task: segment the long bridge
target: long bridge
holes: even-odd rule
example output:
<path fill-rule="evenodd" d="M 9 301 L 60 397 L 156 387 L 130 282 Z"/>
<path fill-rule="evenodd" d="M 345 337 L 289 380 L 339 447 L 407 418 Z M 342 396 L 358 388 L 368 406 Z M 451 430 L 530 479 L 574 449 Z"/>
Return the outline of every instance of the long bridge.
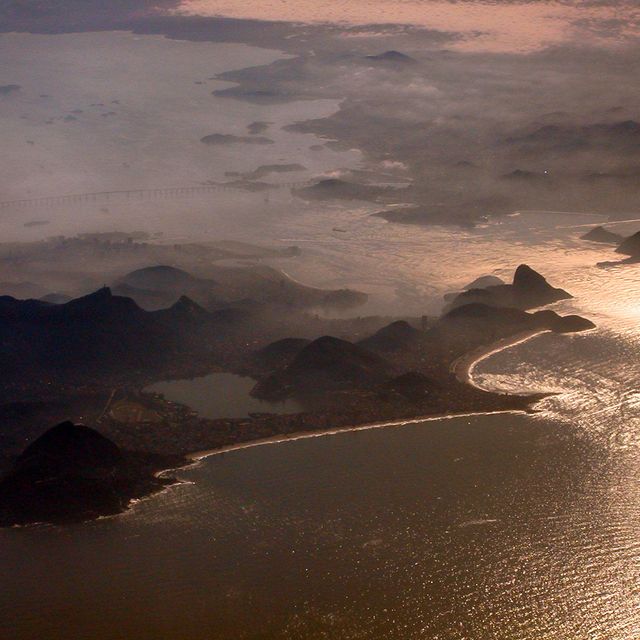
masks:
<path fill-rule="evenodd" d="M 117 190 L 45 196 L 33 198 L 0 201 L 0 209 L 17 208 L 49 207 L 60 205 L 120 201 L 181 198 L 191 197 L 211 193 L 225 191 L 250 191 L 251 182 L 239 183 L 221 183 L 183 187 L 171 187 L 147 189 Z M 270 187 L 276 190 L 298 188 L 310 185 L 312 181 L 304 182 L 269 183 Z M 269 193 L 265 191 L 255 191 L 259 193 Z"/>

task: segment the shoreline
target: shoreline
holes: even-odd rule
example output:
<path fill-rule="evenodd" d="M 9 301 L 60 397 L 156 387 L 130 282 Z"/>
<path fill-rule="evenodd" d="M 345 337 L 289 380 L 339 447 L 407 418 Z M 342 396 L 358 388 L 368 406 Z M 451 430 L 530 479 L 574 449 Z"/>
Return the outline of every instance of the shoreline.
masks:
<path fill-rule="evenodd" d="M 536 329 L 518 333 L 506 338 L 501 339 L 488 345 L 481 347 L 461 356 L 454 360 L 450 366 L 450 372 L 454 374 L 457 380 L 462 383 L 484 391 L 491 391 L 474 384 L 472 376 L 472 372 L 476 365 L 483 360 L 495 354 L 528 341 L 542 334 L 552 332 L 547 329 L 540 330 Z"/>
<path fill-rule="evenodd" d="M 344 427 L 339 427 L 317 431 L 298 431 L 287 434 L 281 434 L 217 448 L 201 450 L 186 454 L 187 466 L 193 463 L 197 463 L 208 457 L 255 447 L 273 444 L 280 444 L 298 440 L 336 435 L 344 433 L 405 426 L 410 424 L 484 415 L 518 414 L 527 413 L 527 410 L 511 409 L 456 413 L 446 413 L 392 421 L 369 423 Z M 484 391 L 481 387 L 474 384 L 471 374 L 473 369 L 478 363 L 494 354 L 505 350 L 548 332 L 550 330 L 531 330 L 515 334 L 474 350 L 458 358 L 451 364 L 450 369 L 458 381 Z"/>
<path fill-rule="evenodd" d="M 193 452 L 185 455 L 186 460 L 190 463 L 196 463 L 208 457 L 255 447 L 288 442 L 316 437 L 322 437 L 352 432 L 404 426 L 410 424 L 484 415 L 517 414 L 528 413 L 524 410 L 512 409 L 505 410 L 439 414 L 435 415 L 427 415 L 422 417 L 333 428 L 319 431 L 299 431 L 283 435 L 282 434 L 212 449 L 207 449 Z M 548 332 L 550 330 L 528 330 L 497 341 L 488 345 L 477 349 L 456 359 L 450 366 L 450 370 L 459 382 L 484 390 L 473 383 L 471 372 L 478 363 L 492 355 L 527 341 L 537 336 Z"/>
<path fill-rule="evenodd" d="M 198 465 L 206 458 L 256 447 L 292 442 L 314 438 L 381 429 L 399 427 L 423 423 L 450 420 L 467 417 L 530 413 L 527 409 L 511 408 L 492 411 L 474 411 L 443 413 L 417 417 L 336 427 L 313 431 L 294 431 L 287 434 L 279 434 L 210 449 L 199 450 L 184 454 L 182 464 L 159 469 L 152 473 L 153 477 L 169 481 L 163 486 L 157 487 L 148 493 L 131 498 L 121 512 L 101 515 L 98 519 L 117 517 L 135 512 L 136 505 L 158 496 L 175 487 L 191 483 L 172 474 Z M 478 362 L 494 354 L 526 341 L 545 332 L 544 329 L 519 333 L 500 340 L 461 356 L 451 364 L 450 371 L 455 374 L 458 381 L 480 389 L 472 382 L 471 371 Z M 25 527 L 45 525 L 50 523 L 28 523 L 14 526 Z"/>
<path fill-rule="evenodd" d="M 505 409 L 503 410 L 440 414 L 387 422 L 371 423 L 313 431 L 299 431 L 288 434 L 267 437 L 213 449 L 198 451 L 184 455 L 188 463 L 183 466 L 165 470 L 158 473 L 185 468 L 206 458 L 249 448 L 274 444 L 278 444 L 317 437 L 323 437 L 361 431 L 398 427 L 420 423 L 486 415 L 519 414 L 527 414 L 527 410 L 513 409 Z"/>

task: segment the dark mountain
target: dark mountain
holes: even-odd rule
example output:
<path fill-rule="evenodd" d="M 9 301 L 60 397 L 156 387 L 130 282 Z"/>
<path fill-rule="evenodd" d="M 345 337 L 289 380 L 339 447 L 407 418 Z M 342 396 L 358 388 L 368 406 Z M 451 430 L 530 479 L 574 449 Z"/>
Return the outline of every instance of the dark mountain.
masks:
<path fill-rule="evenodd" d="M 439 366 L 442 371 L 449 371 L 458 358 L 477 349 L 527 332 L 548 330 L 561 333 L 586 330 L 595 327 L 592 323 L 582 318 L 572 316 L 562 317 L 549 309 L 532 313 L 513 308 L 491 306 L 479 303 L 472 303 L 453 309 L 441 317 L 425 336 L 425 343 L 430 355 L 430 361 Z"/>
<path fill-rule="evenodd" d="M 120 282 L 132 287 L 145 290 L 156 291 L 164 291 L 171 290 L 179 292 L 183 292 L 194 285 L 200 283 L 201 279 L 197 278 L 184 270 L 174 267 L 165 265 L 157 265 L 136 270 L 127 274 L 121 278 Z M 213 281 L 204 281 L 213 284 Z"/>
<path fill-rule="evenodd" d="M 581 236 L 581 239 L 599 243 L 614 244 L 619 245 L 624 239 L 624 237 L 608 230 L 601 226 L 596 226 L 585 234 Z"/>
<path fill-rule="evenodd" d="M 537 272 L 525 264 L 521 264 L 515 271 L 512 287 L 516 295 L 525 297 L 531 296 L 560 299 L 572 297 L 562 290 L 552 287 L 541 274 Z"/>
<path fill-rule="evenodd" d="M 315 340 L 302 349 L 290 364 L 257 384 L 253 392 L 256 397 L 273 398 L 282 398 L 294 395 L 309 395 L 320 394 L 327 391 L 365 388 L 386 381 L 394 368 L 384 359 L 358 345 L 330 336 L 325 336 Z"/>
<path fill-rule="evenodd" d="M 472 289 L 462 292 L 451 301 L 447 308 L 451 309 L 472 303 L 479 303 L 496 307 L 511 307 L 522 310 L 545 305 L 564 299 L 572 298 L 569 293 L 561 289 L 555 288 L 548 284 L 545 278 L 527 265 L 523 264 L 517 268 L 511 285 L 501 285 L 491 286 L 481 289 Z"/>
<path fill-rule="evenodd" d="M 351 289 L 327 290 L 306 286 L 293 280 L 281 271 L 265 265 L 254 265 L 243 267 L 210 266 L 207 273 L 210 277 L 198 277 L 175 267 L 161 265 L 136 270 L 120 278 L 113 289 L 115 293 L 133 298 L 139 304 L 149 310 L 157 310 L 171 305 L 183 294 L 209 310 L 219 310 L 230 306 L 255 307 L 267 305 L 295 308 L 322 307 L 337 309 L 351 308 L 366 303 L 368 295 Z"/>
<path fill-rule="evenodd" d="M 636 258 L 640 256 L 640 232 L 636 232 L 636 233 L 627 238 L 617 247 L 616 252 Z"/>
<path fill-rule="evenodd" d="M 40 300 L 46 302 L 53 304 L 63 304 L 69 302 L 73 298 L 65 294 L 59 293 L 50 293 L 41 297 Z"/>
<path fill-rule="evenodd" d="M 172 291 L 157 291 L 137 288 L 122 282 L 112 285 L 111 290 L 114 295 L 133 299 L 140 306 L 144 309 L 150 311 L 165 308 L 173 304 L 178 299 L 179 293 Z"/>
<path fill-rule="evenodd" d="M 111 473 L 122 461 L 122 454 L 116 445 L 96 431 L 85 426 L 64 422 L 50 429 L 28 446 L 18 458 L 14 468 L 14 472 L 28 472 L 44 476 L 67 474 L 80 474 L 99 475 Z"/>
<path fill-rule="evenodd" d="M 358 345 L 370 351 L 381 354 L 391 354 L 395 352 L 400 352 L 418 348 L 423 340 L 424 333 L 413 327 L 408 322 L 400 320 L 392 323 L 384 327 L 371 336 L 359 341 Z"/>
<path fill-rule="evenodd" d="M 136 270 L 125 275 L 116 282 L 113 289 L 116 294 L 131 297 L 139 304 L 149 310 L 160 309 L 171 305 L 182 295 L 187 295 L 208 306 L 212 301 L 214 288 L 218 285 L 214 280 L 197 277 L 181 269 L 166 265 L 157 265 Z"/>
<path fill-rule="evenodd" d="M 404 397 L 411 402 L 419 402 L 428 399 L 432 392 L 439 389 L 440 385 L 436 383 L 428 377 L 421 373 L 416 371 L 409 371 L 394 378 L 385 385 L 387 389 Z"/>
<path fill-rule="evenodd" d="M 252 359 L 255 366 L 265 371 L 272 371 L 288 366 L 303 348 L 310 344 L 311 340 L 302 338 L 285 338 L 272 343 L 261 349 L 254 354 Z"/>
<path fill-rule="evenodd" d="M 495 341 L 521 332 L 547 330 L 559 333 L 577 332 L 595 328 L 594 324 L 578 315 L 561 316 L 550 309 L 529 313 L 517 308 L 497 307 L 479 303 L 472 303 L 453 309 L 441 317 L 433 328 L 425 336 L 430 344 L 445 348 L 454 343 L 462 352 L 466 343 L 477 346 L 491 343 Z"/>
<path fill-rule="evenodd" d="M 28 382 L 30 378 L 54 375 L 64 379 L 84 379 L 91 374 L 103 375 L 130 370 L 152 370 L 172 360 L 179 351 L 183 356 L 191 350 L 196 353 L 203 350 L 204 341 L 198 341 L 197 331 L 215 327 L 212 316 L 184 297 L 170 308 L 155 312 L 144 311 L 130 298 L 114 296 L 107 287 L 88 295 L 60 305 L 31 300 L 21 301 L 6 297 L 0 299 L 0 327 L 2 334 L 0 345 L 0 367 L 14 381 Z"/>
<path fill-rule="evenodd" d="M 548 329 L 557 333 L 571 333 L 585 331 L 595 328 L 595 324 L 589 320 L 577 315 L 571 315 L 561 316 L 551 310 L 541 310 L 531 314 L 531 321 L 534 325 L 538 325 L 543 328 Z"/>
<path fill-rule="evenodd" d="M 171 307 L 157 311 L 154 315 L 155 318 L 166 318 L 168 321 L 173 322 L 187 319 L 192 320 L 206 320 L 214 316 L 187 296 L 183 294 Z"/>
<path fill-rule="evenodd" d="M 157 457 L 126 452 L 93 429 L 65 421 L 47 431 L 27 447 L 18 458 L 9 474 L 0 481 L 0 526 L 46 522 L 57 523 L 82 520 L 117 513 L 125 509 L 130 500 L 160 489 L 169 482 L 155 477 L 154 470 L 176 461 L 162 460 Z"/>

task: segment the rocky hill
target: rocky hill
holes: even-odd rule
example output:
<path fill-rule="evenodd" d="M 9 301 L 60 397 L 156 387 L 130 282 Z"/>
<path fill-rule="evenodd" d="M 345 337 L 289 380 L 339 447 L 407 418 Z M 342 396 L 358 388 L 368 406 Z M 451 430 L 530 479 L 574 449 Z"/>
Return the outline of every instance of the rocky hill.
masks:
<path fill-rule="evenodd" d="M 0 482 L 0 526 L 40 523 L 59 523 L 84 520 L 118 513 L 124 510 L 132 499 L 160 490 L 171 481 L 155 477 L 154 471 L 182 462 L 179 458 L 171 459 L 122 451 L 117 445 L 94 430 L 85 426 L 64 422 L 50 429 L 28 446 L 15 462 L 12 469 Z"/>
<path fill-rule="evenodd" d="M 554 287 L 548 283 L 544 277 L 526 264 L 522 264 L 516 269 L 512 284 L 491 286 L 480 289 L 476 288 L 465 291 L 456 296 L 448 305 L 447 310 L 473 303 L 479 303 L 496 307 L 509 307 L 523 310 L 545 305 L 564 299 L 572 297 L 567 291 Z"/>

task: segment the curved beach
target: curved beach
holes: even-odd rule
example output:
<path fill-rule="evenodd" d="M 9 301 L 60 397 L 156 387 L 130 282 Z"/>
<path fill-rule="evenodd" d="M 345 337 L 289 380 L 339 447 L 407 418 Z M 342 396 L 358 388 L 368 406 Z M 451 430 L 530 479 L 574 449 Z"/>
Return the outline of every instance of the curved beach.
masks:
<path fill-rule="evenodd" d="M 403 426 L 418 423 L 481 415 L 494 415 L 514 413 L 524 413 L 516 408 L 507 410 L 469 412 L 432 415 L 415 418 L 342 427 L 317 431 L 299 431 L 284 435 L 280 434 L 274 436 L 212 449 L 198 451 L 191 453 L 186 456 L 189 461 L 196 462 L 207 457 L 264 445 L 277 444 L 305 439 L 335 435 L 342 433 Z M 471 372 L 478 363 L 492 355 L 527 341 L 537 336 L 547 332 L 547 330 L 536 330 L 519 333 L 468 353 L 455 360 L 451 365 L 450 370 L 459 382 L 480 388 L 474 384 Z"/>
<path fill-rule="evenodd" d="M 532 330 L 521 332 L 488 345 L 474 350 L 456 359 L 451 365 L 450 370 L 455 376 L 458 381 L 479 388 L 473 381 L 472 375 L 472 370 L 478 363 L 494 354 L 517 345 L 525 342 L 539 335 L 550 332 L 547 330 Z"/>

